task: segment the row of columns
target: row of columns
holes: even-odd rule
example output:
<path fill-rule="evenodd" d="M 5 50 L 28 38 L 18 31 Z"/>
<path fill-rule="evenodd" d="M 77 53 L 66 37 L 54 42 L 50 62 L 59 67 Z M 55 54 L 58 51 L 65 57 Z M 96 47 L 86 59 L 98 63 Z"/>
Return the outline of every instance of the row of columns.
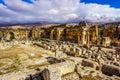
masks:
<path fill-rule="evenodd" d="M 34 30 L 36 31 L 32 31 L 32 36 L 33 40 L 35 38 L 40 38 L 41 32 L 39 31 Z"/>
<path fill-rule="evenodd" d="M 90 34 L 89 30 L 85 29 L 81 29 L 83 30 L 78 31 L 78 36 L 77 34 L 78 38 L 77 36 L 78 40 L 77 38 L 79 44 L 88 44 L 93 41 L 94 42 L 97 40 L 98 36 L 97 35 L 97 31 L 96 31 L 91 34 Z M 52 40 L 53 40 L 55 36 L 52 35 L 55 35 L 56 35 L 56 39 L 58 42 L 60 40 L 62 35 L 60 34 L 65 30 L 61 30 L 57 29 L 57 31 L 56 29 L 53 29 L 52 31 L 51 29 L 50 38 Z M 56 34 L 54 33 L 55 31 L 55 30 L 56 30 L 56 32 Z M 91 42 L 90 40 L 91 37 Z M 90 36 L 91 35 L 93 36 Z"/>
<path fill-rule="evenodd" d="M 85 30 L 82 30 L 80 33 L 78 30 L 78 44 L 89 44 L 90 36 L 89 37 L 89 32 Z"/>
<path fill-rule="evenodd" d="M 61 35 L 64 29 L 60 29 L 62 30 L 57 29 L 56 32 L 55 36 L 56 34 L 56 40 L 59 41 L 60 41 L 61 37 Z M 54 38 L 53 34 L 54 36 L 54 30 L 55 32 L 54 28 L 52 31 L 51 29 L 50 38 L 52 41 Z"/>

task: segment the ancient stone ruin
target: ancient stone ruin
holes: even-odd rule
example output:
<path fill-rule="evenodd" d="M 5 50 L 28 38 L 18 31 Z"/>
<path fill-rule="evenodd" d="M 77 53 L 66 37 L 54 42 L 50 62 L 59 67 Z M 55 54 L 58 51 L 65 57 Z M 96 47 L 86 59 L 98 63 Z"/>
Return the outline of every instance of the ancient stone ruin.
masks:
<path fill-rule="evenodd" d="M 106 28 L 102 30 L 99 27 L 99 25 L 92 25 L 88 24 L 84 21 L 82 21 L 78 24 L 62 24 L 46 25 L 27 27 L 16 26 L 4 28 L 0 28 L 0 76 L 0 80 L 120 80 L 120 58 L 119 35 L 115 37 L 114 36 L 116 29 L 114 28 Z"/>

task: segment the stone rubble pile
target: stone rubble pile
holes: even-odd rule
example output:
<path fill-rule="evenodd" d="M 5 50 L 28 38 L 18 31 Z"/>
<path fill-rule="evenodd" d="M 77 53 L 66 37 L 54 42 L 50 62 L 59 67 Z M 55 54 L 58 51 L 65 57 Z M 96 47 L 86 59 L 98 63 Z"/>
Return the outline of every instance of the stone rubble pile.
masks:
<path fill-rule="evenodd" d="M 38 42 L 32 42 L 29 44 L 33 43 L 33 46 L 38 46 L 50 51 L 51 51 L 54 53 L 55 53 L 52 57 L 46 58 L 47 57 L 40 58 L 35 60 L 35 63 L 41 65 L 39 64 L 48 63 L 41 68 L 42 67 L 37 68 L 39 69 L 38 74 L 34 74 L 30 76 L 29 75 L 26 79 L 24 78 L 23 80 L 31 80 L 29 79 L 38 80 L 36 79 L 41 80 L 82 80 L 85 76 L 89 77 L 87 76 L 91 77 L 96 80 L 120 80 L 120 49 L 118 48 L 111 49 L 111 51 L 108 51 L 108 48 L 98 47 L 100 46 L 81 46 L 77 44 L 68 42 L 64 42 L 60 41 L 61 42 L 53 41 L 40 41 Z M 7 75 L 7 74 L 3 76 L 0 76 L 0 80 L 1 79 Z M 12 73 L 8 75 L 10 76 L 9 77 L 13 75 L 13 73 Z M 22 77 L 19 77 L 19 80 L 22 79 Z M 31 53 L 30 56 L 33 56 Z M 10 79 L 6 79 L 4 80 L 8 80 Z M 17 79 L 13 79 L 11 80 L 15 80 Z M 28 45 L 28 44 L 29 43 L 25 44 Z M 18 80 L 18 77 L 17 78 Z"/>
<path fill-rule="evenodd" d="M 95 47 L 93 46 L 89 47 L 89 45 L 87 48 L 83 46 L 80 46 L 76 44 L 68 42 L 43 42 L 39 43 L 36 43 L 40 46 L 48 50 L 50 50 L 54 52 L 55 52 L 55 57 L 58 58 L 66 58 L 68 56 L 80 57 L 94 61 L 98 63 L 99 64 L 109 64 L 113 65 L 118 66 L 120 67 L 120 51 L 119 51 L 120 49 L 118 49 L 115 51 L 111 51 L 107 52 L 102 50 L 102 47 L 96 47 L 96 49 L 92 49 Z"/>
<path fill-rule="evenodd" d="M 56 63 L 51 65 L 49 65 L 42 70 L 41 73 L 39 73 L 43 79 L 44 80 L 72 80 L 76 79 L 74 80 L 79 80 L 83 78 L 84 76 L 91 75 L 91 77 L 98 77 L 101 79 L 99 80 L 105 79 L 109 79 L 107 80 L 114 78 L 109 76 L 113 76 L 116 77 L 116 80 L 119 80 L 120 78 L 119 79 L 120 75 L 120 68 L 118 67 L 113 66 L 109 65 L 101 65 L 101 66 L 97 64 L 97 63 L 86 59 L 80 58 L 75 58 L 71 57 L 67 59 L 66 60 L 66 61 L 60 63 Z M 30 78 L 26 79 L 26 80 L 30 80 L 28 79 Z M 101 70 L 99 69 L 100 67 L 101 69 Z M 105 74 L 102 74 L 103 73 Z"/>

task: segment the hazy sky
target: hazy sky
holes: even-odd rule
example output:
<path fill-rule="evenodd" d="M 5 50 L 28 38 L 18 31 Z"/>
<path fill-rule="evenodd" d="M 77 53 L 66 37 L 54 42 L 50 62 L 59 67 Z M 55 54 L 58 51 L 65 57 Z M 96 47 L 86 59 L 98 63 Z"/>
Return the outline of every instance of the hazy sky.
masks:
<path fill-rule="evenodd" d="M 0 24 L 7 23 L 30 23 L 47 22 L 60 23 L 75 22 L 79 22 L 80 20 L 84 20 L 92 22 L 107 22 L 116 21 L 120 21 L 120 0 L 0 0 Z"/>

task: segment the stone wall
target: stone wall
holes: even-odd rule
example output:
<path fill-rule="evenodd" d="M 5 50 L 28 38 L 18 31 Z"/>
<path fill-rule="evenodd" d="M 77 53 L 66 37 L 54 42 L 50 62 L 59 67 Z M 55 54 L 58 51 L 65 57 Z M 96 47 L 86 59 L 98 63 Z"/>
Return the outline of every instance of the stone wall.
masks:
<path fill-rule="evenodd" d="M 77 43 L 82 44 L 96 44 L 98 37 L 98 27 L 96 26 L 88 26 L 87 23 L 83 22 L 82 22 L 80 23 L 78 24 L 80 25 L 65 25 L 67 24 L 53 26 L 46 28 L 34 27 L 27 29 L 29 28 L 17 28 L 19 29 L 14 28 L 10 27 L 12 28 L 8 28 L 0 29 L 0 37 L 5 39 L 10 40 L 11 37 L 14 37 L 14 39 L 19 40 L 37 39 L 42 38 L 47 38 L 52 40 L 63 41 L 68 41 Z M 14 35 L 9 34 L 11 33 Z"/>
<path fill-rule="evenodd" d="M 96 26 L 90 26 L 92 27 L 88 26 L 84 26 L 79 25 L 69 28 L 66 27 L 62 28 L 57 28 L 57 27 L 52 29 L 50 33 L 50 39 L 58 40 L 58 41 L 62 40 L 66 41 L 75 42 L 81 44 L 96 44 L 98 39 L 98 27 Z"/>

